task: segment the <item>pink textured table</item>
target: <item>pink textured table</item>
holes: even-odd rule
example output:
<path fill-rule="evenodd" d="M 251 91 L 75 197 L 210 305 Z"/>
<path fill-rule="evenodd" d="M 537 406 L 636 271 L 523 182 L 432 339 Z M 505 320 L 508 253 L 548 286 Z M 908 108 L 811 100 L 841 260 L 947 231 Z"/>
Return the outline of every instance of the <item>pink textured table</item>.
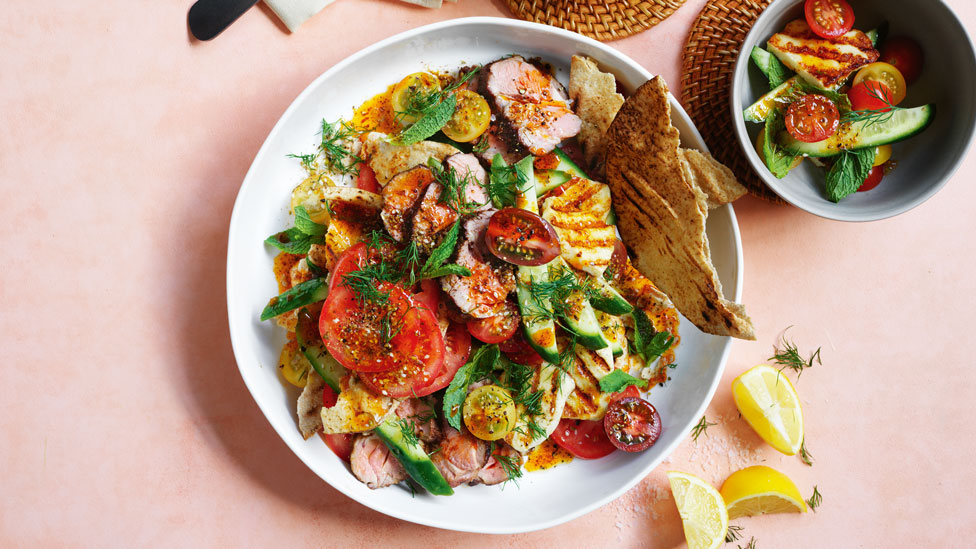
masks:
<path fill-rule="evenodd" d="M 976 481 L 971 399 L 976 390 L 973 362 L 974 220 L 976 153 L 971 153 L 948 187 L 921 207 L 894 219 L 867 224 L 842 224 L 746 197 L 735 204 L 745 250 L 744 302 L 757 325 L 758 342 L 735 342 L 723 382 L 707 414 L 716 424 L 696 443 L 688 439 L 671 459 L 618 501 L 575 521 L 546 531 L 501 538 L 440 531 L 384 517 L 343 496 L 315 476 L 283 445 L 254 404 L 237 372 L 228 337 L 224 284 L 228 224 L 234 197 L 255 153 L 283 110 L 311 80 L 339 60 L 376 40 L 429 22 L 471 15 L 509 15 L 501 1 L 464 0 L 433 11 L 384 0 L 339 0 L 290 36 L 265 8 L 253 9 L 211 44 L 190 41 L 184 22 L 190 2 L 36 2 L 7 3 L 0 27 L 0 236 L 3 240 L 0 285 L 0 341 L 9 358 L 0 372 L 0 547 L 81 546 L 311 546 L 373 547 L 622 546 L 673 547 L 683 544 L 680 522 L 663 475 L 668 468 L 689 471 L 719 485 L 732 470 L 762 462 L 788 473 L 807 496 L 817 484 L 824 500 L 816 514 L 756 517 L 734 521 L 762 547 L 811 547 L 966 546 L 976 535 L 969 496 Z M 799 380 L 813 468 L 779 454 L 760 441 L 737 415 L 728 385 L 737 374 L 770 356 L 773 344 L 786 327 L 804 353 L 822 345 L 822 363 Z M 667 80 L 680 96 L 680 49 L 705 0 L 690 0 L 671 19 L 649 31 L 613 44 Z M 972 32 L 976 32 L 976 3 L 949 0 Z"/>

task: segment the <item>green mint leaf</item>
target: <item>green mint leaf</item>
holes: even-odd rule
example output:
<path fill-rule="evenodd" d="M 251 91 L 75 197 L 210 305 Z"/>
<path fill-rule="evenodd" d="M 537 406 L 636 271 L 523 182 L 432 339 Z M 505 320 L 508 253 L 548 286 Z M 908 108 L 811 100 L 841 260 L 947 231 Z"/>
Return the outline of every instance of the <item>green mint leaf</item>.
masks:
<path fill-rule="evenodd" d="M 433 278 L 433 276 L 428 276 L 429 273 L 442 266 L 447 259 L 452 255 L 456 247 L 459 236 L 461 223 L 459 218 L 449 230 L 442 241 L 433 251 L 428 258 L 422 270 L 422 278 Z"/>
<path fill-rule="evenodd" d="M 424 273 L 422 278 L 431 279 L 451 275 L 467 277 L 471 276 L 471 272 L 468 268 L 455 264 L 448 264 L 433 269 Z"/>
<path fill-rule="evenodd" d="M 633 347 L 634 353 L 641 357 L 648 364 L 656 359 L 670 348 L 675 338 L 667 332 L 657 332 L 645 312 L 639 308 L 635 308 L 631 314 L 634 320 L 635 325 Z"/>
<path fill-rule="evenodd" d="M 260 315 L 260 319 L 264 321 L 284 313 L 325 299 L 328 294 L 327 278 L 315 278 L 296 285 L 285 292 L 271 299 Z"/>
<path fill-rule="evenodd" d="M 455 111 L 457 100 L 455 94 L 449 94 L 443 101 L 433 108 L 424 116 L 411 126 L 407 128 L 391 140 L 394 145 L 407 146 L 420 142 L 432 136 L 444 126 L 451 118 Z"/>
<path fill-rule="evenodd" d="M 616 369 L 599 380 L 600 391 L 605 392 L 620 392 L 630 385 L 634 385 L 640 388 L 647 388 L 647 381 L 632 376 L 623 370 Z"/>
<path fill-rule="evenodd" d="M 766 119 L 764 131 L 765 132 L 763 150 L 764 161 L 772 174 L 776 177 L 781 179 L 785 177 L 789 172 L 795 159 L 795 155 L 776 145 L 776 137 L 779 132 L 785 129 L 785 123 L 782 114 L 775 110 L 772 110 Z"/>
<path fill-rule="evenodd" d="M 443 401 L 443 408 L 444 416 L 450 425 L 456 429 L 461 430 L 462 410 L 464 401 L 467 396 L 467 389 L 470 384 L 487 376 L 499 359 L 500 353 L 497 345 L 487 345 L 478 349 L 466 364 L 459 369 L 446 390 Z"/>
<path fill-rule="evenodd" d="M 857 191 L 866 178 L 872 167 L 876 153 L 876 147 L 865 148 L 852 151 L 845 151 L 838 155 L 834 164 L 827 173 L 826 182 L 826 191 L 828 199 L 836 203 L 845 197 Z"/>
<path fill-rule="evenodd" d="M 328 226 L 314 222 L 310 217 L 305 207 L 300 205 L 295 208 L 295 227 L 307 235 L 316 236 L 325 235 L 328 229 Z"/>
<path fill-rule="evenodd" d="M 777 57 L 758 46 L 754 46 L 750 57 L 752 60 L 768 79 L 769 83 L 770 89 L 774 89 L 778 87 L 788 80 L 793 74 L 789 69 L 782 64 Z"/>
<path fill-rule="evenodd" d="M 311 236 L 303 232 L 297 228 L 291 228 L 284 231 L 280 232 L 268 237 L 265 242 L 286 253 L 301 254 L 307 254 L 310 249 L 312 244 L 320 243 L 324 240 L 321 237 Z"/>

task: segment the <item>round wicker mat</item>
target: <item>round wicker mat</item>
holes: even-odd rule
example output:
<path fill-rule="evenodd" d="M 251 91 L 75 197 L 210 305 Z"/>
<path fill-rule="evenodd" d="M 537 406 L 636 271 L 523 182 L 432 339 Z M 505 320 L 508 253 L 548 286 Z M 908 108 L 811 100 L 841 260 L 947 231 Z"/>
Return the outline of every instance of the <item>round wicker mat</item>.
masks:
<path fill-rule="evenodd" d="M 730 86 L 738 52 L 747 34 L 762 11 L 770 4 L 771 0 L 709 0 L 694 25 L 684 49 L 682 73 L 682 103 L 702 134 L 712 154 L 733 171 L 738 179 L 753 195 L 772 202 L 785 203 L 765 185 L 752 169 L 740 147 L 735 134 L 730 112 Z"/>
<path fill-rule="evenodd" d="M 506 4 L 517 17 L 529 21 L 547 24 L 579 33 L 604 42 L 629 36 L 651 28 L 668 17 L 683 4 L 686 0 L 506 0 Z"/>

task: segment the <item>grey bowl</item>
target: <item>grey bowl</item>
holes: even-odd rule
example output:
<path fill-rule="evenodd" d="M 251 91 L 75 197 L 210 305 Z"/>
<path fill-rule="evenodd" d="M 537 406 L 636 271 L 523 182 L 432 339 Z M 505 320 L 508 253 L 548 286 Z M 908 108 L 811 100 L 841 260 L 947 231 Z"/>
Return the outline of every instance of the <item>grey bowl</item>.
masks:
<path fill-rule="evenodd" d="M 881 184 L 871 191 L 852 194 L 836 204 L 827 199 L 824 191 L 825 171 L 807 160 L 783 179 L 773 177 L 755 150 L 754 143 L 763 125 L 744 122 L 743 111 L 769 89 L 767 80 L 748 58 L 755 45 L 764 46 L 769 37 L 783 28 L 787 22 L 803 17 L 803 0 L 775 0 L 761 15 L 743 43 L 733 74 L 731 108 L 737 138 L 754 170 L 775 193 L 796 207 L 825 218 L 844 221 L 873 221 L 898 215 L 915 207 L 934 195 L 950 178 L 962 160 L 976 133 L 976 56 L 972 42 L 963 25 L 947 5 L 941 0 L 849 0 L 855 11 L 855 28 L 867 31 L 887 20 L 891 26 L 889 36 L 906 35 L 918 42 L 926 55 L 920 80 L 909 86 L 908 94 L 901 106 L 912 107 L 934 102 L 937 107 L 936 120 L 923 133 L 893 146 L 897 167 L 885 176 Z"/>

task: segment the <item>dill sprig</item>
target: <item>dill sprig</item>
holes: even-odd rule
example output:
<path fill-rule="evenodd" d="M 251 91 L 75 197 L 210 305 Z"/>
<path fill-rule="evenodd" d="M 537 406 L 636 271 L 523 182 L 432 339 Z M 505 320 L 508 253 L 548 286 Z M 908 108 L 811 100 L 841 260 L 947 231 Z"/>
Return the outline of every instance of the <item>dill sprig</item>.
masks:
<path fill-rule="evenodd" d="M 488 150 L 489 145 L 488 140 L 488 136 L 487 132 L 481 135 L 472 145 L 472 152 L 476 154 L 480 154 Z"/>
<path fill-rule="evenodd" d="M 321 141 L 319 145 L 319 150 L 322 156 L 324 167 L 335 173 L 343 175 L 357 175 L 359 171 L 358 165 L 363 161 L 361 157 L 352 153 L 349 146 L 362 132 L 341 119 L 331 123 L 323 119 L 321 123 Z"/>
<path fill-rule="evenodd" d="M 799 456 L 803 463 L 809 466 L 813 466 L 813 458 L 812 454 L 810 454 L 805 445 L 805 438 L 801 443 L 801 447 L 799 452 Z"/>
<path fill-rule="evenodd" d="M 415 446 L 420 444 L 415 432 L 415 423 L 406 417 L 395 422 L 396 426 L 399 428 L 402 438 L 406 444 Z"/>
<path fill-rule="evenodd" d="M 693 428 L 691 432 L 693 441 L 697 443 L 698 438 L 703 434 L 707 434 L 707 430 L 709 426 L 713 426 L 718 424 L 707 421 L 707 417 L 703 415 L 700 420 Z"/>
<path fill-rule="evenodd" d="M 291 158 L 298 159 L 304 169 L 308 172 L 314 171 L 314 164 L 318 154 L 307 154 L 299 155 L 293 154 L 289 154 L 285 157 Z"/>
<path fill-rule="evenodd" d="M 821 347 L 820 347 L 807 359 L 802 358 L 795 343 L 787 339 L 784 334 L 782 341 L 783 349 L 774 345 L 774 355 L 768 359 L 781 367 L 781 371 L 788 368 L 795 371 L 798 380 L 804 369 L 813 367 L 815 360 L 817 364 L 823 365 L 820 358 Z"/>
<path fill-rule="evenodd" d="M 471 173 L 467 172 L 462 176 L 451 166 L 444 167 L 433 158 L 429 158 L 427 164 L 428 168 L 432 171 L 436 182 L 441 185 L 442 190 L 439 202 L 446 205 L 461 216 L 469 215 L 485 204 L 467 201 L 467 192 L 468 185 L 478 185 Z"/>
<path fill-rule="evenodd" d="M 736 525 L 729 525 L 728 528 L 725 539 L 725 543 L 730 543 L 741 539 L 741 532 L 743 529 L 743 527 Z"/>
<path fill-rule="evenodd" d="M 518 485 L 517 479 L 521 478 L 523 475 L 521 460 L 510 456 L 491 452 L 490 455 L 494 457 L 500 466 L 506 474 L 507 478 L 505 482 L 512 481 L 517 487 Z"/>
<path fill-rule="evenodd" d="M 852 110 L 843 114 L 841 118 L 841 124 L 863 124 L 862 130 L 867 128 L 875 124 L 882 124 L 887 122 L 894 116 L 896 112 L 903 109 L 892 104 L 887 93 L 882 92 L 883 88 L 880 85 L 874 86 L 864 82 L 865 87 L 872 98 L 882 102 L 885 106 L 879 109 L 875 109 L 856 111 Z"/>
<path fill-rule="evenodd" d="M 821 505 L 822 501 L 822 496 L 819 491 L 817 486 L 815 484 L 813 493 L 809 499 L 805 500 L 810 509 L 815 512 L 817 508 Z"/>
<path fill-rule="evenodd" d="M 749 541 L 745 547 L 741 546 L 742 545 L 737 545 L 738 549 L 757 549 L 755 537 L 751 537 Z"/>

